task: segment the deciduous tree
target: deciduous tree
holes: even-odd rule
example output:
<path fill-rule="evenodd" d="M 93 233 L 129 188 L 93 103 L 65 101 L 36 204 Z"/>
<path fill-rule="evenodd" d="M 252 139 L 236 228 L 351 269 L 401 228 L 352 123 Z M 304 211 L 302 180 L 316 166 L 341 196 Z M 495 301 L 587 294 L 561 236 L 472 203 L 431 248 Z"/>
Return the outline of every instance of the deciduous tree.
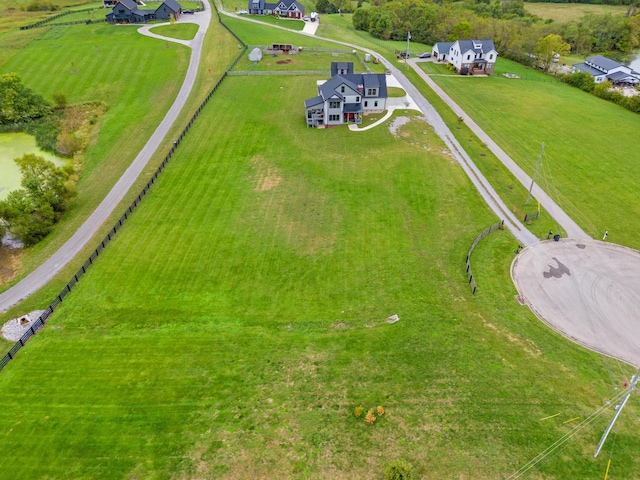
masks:
<path fill-rule="evenodd" d="M 554 34 L 550 34 L 536 42 L 534 53 L 538 58 L 538 66 L 544 69 L 545 72 L 549 72 L 553 63 L 554 58 L 556 54 L 561 56 L 566 55 L 570 52 L 570 47 L 568 43 L 564 41 L 560 35 Z"/>

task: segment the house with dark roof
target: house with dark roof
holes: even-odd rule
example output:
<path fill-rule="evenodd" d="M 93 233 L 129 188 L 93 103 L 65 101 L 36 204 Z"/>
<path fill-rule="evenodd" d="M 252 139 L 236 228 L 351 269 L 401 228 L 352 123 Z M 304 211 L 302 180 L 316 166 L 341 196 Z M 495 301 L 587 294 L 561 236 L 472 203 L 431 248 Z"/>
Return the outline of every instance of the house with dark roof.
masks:
<path fill-rule="evenodd" d="M 182 8 L 179 3 L 175 0 L 164 0 L 162 4 L 155 10 L 155 20 L 170 20 L 171 14 L 176 20 L 182 15 Z"/>
<path fill-rule="evenodd" d="M 493 74 L 494 68 L 498 55 L 492 40 L 458 40 L 450 44 L 444 42 L 435 44 L 433 49 L 438 52 L 438 58 L 446 61 L 454 66 L 458 74 L 463 75 L 471 74 L 474 75 L 489 75 Z M 448 44 L 449 47 L 448 52 L 444 52 Z"/>
<path fill-rule="evenodd" d="M 437 42 L 432 49 L 432 58 L 439 61 L 446 61 L 449 54 L 450 49 L 454 42 Z"/>
<path fill-rule="evenodd" d="M 326 127 L 353 123 L 358 124 L 362 123 L 362 116 L 371 112 L 383 111 L 386 107 L 387 95 L 386 75 L 369 73 L 357 74 L 353 73 L 353 62 L 333 62 L 331 66 L 331 78 L 325 82 L 319 83 L 317 96 L 305 101 L 305 109 L 307 126 L 318 127 Z"/>
<path fill-rule="evenodd" d="M 154 10 L 145 10 L 139 9 L 135 0 L 118 0 L 113 6 L 112 11 L 105 16 L 108 23 L 145 23 L 151 20 L 169 20 L 171 15 L 177 20 L 182 13 L 182 9 L 176 0 L 164 0 L 162 4 Z"/>
<path fill-rule="evenodd" d="M 598 84 L 609 80 L 614 85 L 637 85 L 640 81 L 640 73 L 635 71 L 629 67 L 597 54 L 596 56 L 588 57 L 583 63 L 573 64 L 571 74 L 579 71 L 586 72 L 594 77 L 594 82 Z"/>
<path fill-rule="evenodd" d="M 301 19 L 304 15 L 305 9 L 302 4 L 295 0 L 281 0 L 276 3 L 267 3 L 266 0 L 248 0 L 248 13 L 256 15 L 276 15 L 289 18 Z"/>

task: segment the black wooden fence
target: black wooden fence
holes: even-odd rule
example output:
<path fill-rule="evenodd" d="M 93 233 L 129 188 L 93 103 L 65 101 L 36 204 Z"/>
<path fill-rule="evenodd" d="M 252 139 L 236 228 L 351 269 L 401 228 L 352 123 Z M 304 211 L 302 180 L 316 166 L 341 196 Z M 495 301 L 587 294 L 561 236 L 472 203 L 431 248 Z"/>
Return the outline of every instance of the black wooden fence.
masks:
<path fill-rule="evenodd" d="M 96 10 L 96 8 L 85 8 L 76 10 L 63 12 L 52 16 L 45 19 L 36 23 L 20 27 L 20 30 L 24 30 L 41 27 L 48 26 L 47 24 L 58 18 L 68 15 L 80 12 L 91 11 Z M 74 24 L 98 22 L 102 22 L 104 20 L 95 20 L 87 22 L 86 20 L 80 20 L 71 22 L 57 23 L 54 25 L 69 25 Z"/>
<path fill-rule="evenodd" d="M 472 294 L 476 294 L 476 285 L 471 268 L 470 261 L 471 254 L 479 242 L 488 235 L 496 230 L 504 228 L 504 220 L 492 225 L 481 233 L 474 241 L 471 246 L 468 254 L 466 258 L 466 270 L 468 278 L 468 282 L 472 290 Z"/>
<path fill-rule="evenodd" d="M 195 112 L 186 126 L 174 142 L 171 149 L 152 177 L 108 233 L 78 271 L 74 275 L 62 290 L 35 322 L 30 327 L 26 332 L 0 361 L 0 371 L 14 358 L 19 350 L 24 347 L 28 340 L 40 330 L 57 307 L 94 262 L 120 229 L 153 185 L 172 157 L 177 148 L 186 135 L 197 118 L 227 76 L 229 71 L 233 68 L 248 48 L 241 39 L 224 24 L 217 10 L 219 22 L 240 42 L 243 48 L 215 85 Z"/>

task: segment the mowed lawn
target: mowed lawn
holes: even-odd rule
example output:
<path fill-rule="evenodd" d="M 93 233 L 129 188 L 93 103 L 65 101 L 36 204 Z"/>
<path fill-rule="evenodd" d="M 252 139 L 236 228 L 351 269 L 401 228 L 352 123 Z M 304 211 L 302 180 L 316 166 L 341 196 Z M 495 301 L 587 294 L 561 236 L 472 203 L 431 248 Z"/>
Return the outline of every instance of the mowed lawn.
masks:
<path fill-rule="evenodd" d="M 498 62 L 494 77 L 476 78 L 453 76 L 434 76 L 433 78 L 529 175 L 533 175 L 541 144 L 545 142 L 545 152 L 537 181 L 584 230 L 595 238 L 601 238 L 606 229 L 610 232 L 608 240 L 640 249 L 640 241 L 637 235 L 640 215 L 640 204 L 637 200 L 637 180 L 640 176 L 640 166 L 635 152 L 640 151 L 640 116 L 613 104 L 556 81 L 540 73 L 504 59 Z M 509 79 L 502 76 L 503 72 L 518 73 L 523 79 Z"/>
<path fill-rule="evenodd" d="M 415 118 L 393 137 L 386 126 L 355 134 L 344 128 L 321 130 L 305 128 L 302 101 L 315 92 L 315 77 L 229 77 L 202 113 L 162 176 L 126 225 L 56 312 L 50 323 L 0 375 L 0 471 L 8 478 L 378 478 L 389 461 L 404 457 L 425 478 L 504 478 L 572 428 L 563 421 L 589 414 L 609 398 L 630 372 L 555 335 L 515 300 L 509 274 L 515 240 L 505 231 L 485 238 L 473 254 L 480 293 L 472 297 L 466 282 L 463 260 L 474 237 L 496 220 L 426 123 Z M 605 470 L 607 458 L 592 460 L 592 450 L 608 414 L 542 469 L 543 478 L 595 478 Z M 635 454 L 640 442 L 631 421 L 617 430 L 615 472 L 628 472 L 640 466 Z M 371 426 L 352 414 L 358 404 L 367 409 L 382 405 L 387 412 Z M 384 322 L 393 313 L 401 318 L 395 325 Z"/>
<path fill-rule="evenodd" d="M 85 155 L 81 179 L 78 188 L 79 193 L 57 231 L 28 252 L 24 259 L 24 270 L 28 271 L 38 265 L 62 244 L 95 208 L 142 148 L 172 104 L 183 81 L 191 51 L 186 47 L 142 36 L 133 28 L 102 24 L 57 27 L 38 30 L 39 34 L 35 39 L 30 37 L 26 45 L 0 65 L 0 73 L 16 72 L 22 76 L 24 84 L 50 101 L 55 92 L 65 93 L 69 103 L 99 101 L 106 103 L 109 109 L 99 121 L 100 129 L 95 143 L 89 146 Z"/>
<path fill-rule="evenodd" d="M 529 13 L 533 14 L 543 19 L 551 19 L 556 22 L 567 22 L 577 20 L 587 14 L 598 14 L 625 15 L 628 9 L 628 5 L 611 5 L 572 3 L 531 2 L 525 2 L 525 10 Z"/>

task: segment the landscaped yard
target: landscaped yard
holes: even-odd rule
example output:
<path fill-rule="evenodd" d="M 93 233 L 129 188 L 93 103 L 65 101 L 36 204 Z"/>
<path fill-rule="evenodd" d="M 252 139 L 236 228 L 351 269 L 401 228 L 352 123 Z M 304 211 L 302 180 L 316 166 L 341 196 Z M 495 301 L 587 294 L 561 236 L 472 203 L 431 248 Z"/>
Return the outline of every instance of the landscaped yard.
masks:
<path fill-rule="evenodd" d="M 184 40 L 192 40 L 195 36 L 198 30 L 199 26 L 195 24 L 185 23 L 180 24 L 159 26 L 155 27 L 150 30 L 153 33 L 164 36 Z"/>
<path fill-rule="evenodd" d="M 433 77 L 458 104 L 526 171 L 533 175 L 541 143 L 545 141 L 545 153 L 537 181 L 582 228 L 595 238 L 601 238 L 605 230 L 609 231 L 609 240 L 636 248 L 640 247 L 637 234 L 640 205 L 636 200 L 635 178 L 640 175 L 640 165 L 624 152 L 639 151 L 640 139 L 636 134 L 640 126 L 640 116 L 557 81 L 536 71 L 501 58 L 496 64 L 495 76 L 488 78 L 470 79 L 442 76 Z M 509 79 L 502 76 L 503 72 L 517 73 L 522 79 Z M 615 137 L 615 142 L 606 140 Z"/>
<path fill-rule="evenodd" d="M 371 478 L 397 457 L 410 461 L 421 476 L 491 478 L 507 476 L 570 429 L 563 421 L 592 412 L 614 393 L 601 359 L 553 333 L 516 302 L 508 274 L 514 240 L 504 231 L 485 238 L 473 254 L 480 293 L 472 298 L 466 283 L 463 259 L 475 235 L 496 220 L 427 124 L 415 118 L 392 137 L 387 125 L 356 134 L 342 128 L 319 130 L 306 128 L 300 104 L 316 81 L 308 77 L 229 77 L 212 100 L 139 210 L 59 309 L 50 323 L 0 375 L 0 430 L 6 432 L 2 448 L 24 452 L 37 437 L 42 456 L 0 455 L 0 470 L 14 477 L 74 477 Z M 591 459 L 591 446 L 602 422 L 542 469 L 546 478 L 585 478 L 599 475 L 607 462 Z M 640 446 L 631 424 L 620 426 L 616 447 L 627 469 L 636 467 L 631 455 Z M 385 407 L 386 413 L 370 427 L 352 414 L 357 405 Z M 384 321 L 393 313 L 401 318 L 395 325 Z"/>

